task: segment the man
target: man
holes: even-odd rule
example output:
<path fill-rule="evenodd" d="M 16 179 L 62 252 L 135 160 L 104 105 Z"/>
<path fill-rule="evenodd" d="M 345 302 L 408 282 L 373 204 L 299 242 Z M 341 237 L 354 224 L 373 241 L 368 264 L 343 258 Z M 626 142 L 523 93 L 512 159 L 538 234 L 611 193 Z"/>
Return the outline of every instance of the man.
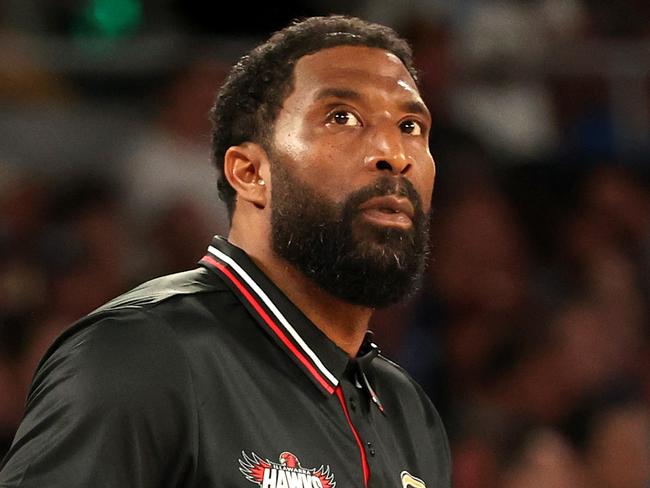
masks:
<path fill-rule="evenodd" d="M 279 488 L 376 487 L 450 487 L 450 456 L 442 423 L 428 398 L 404 371 L 380 355 L 366 332 L 373 309 L 395 302 L 413 289 L 421 272 L 426 250 L 427 220 L 435 172 L 427 142 L 430 116 L 418 93 L 409 48 L 391 29 L 347 17 L 309 18 L 283 29 L 238 62 L 220 92 L 213 111 L 214 159 L 220 175 L 218 185 L 232 217 L 228 240 L 216 236 L 198 269 L 154 280 L 116 299 L 78 322 L 57 340 L 40 363 L 28 399 L 26 413 L 0 475 L 1 487 L 248 487 Z"/>

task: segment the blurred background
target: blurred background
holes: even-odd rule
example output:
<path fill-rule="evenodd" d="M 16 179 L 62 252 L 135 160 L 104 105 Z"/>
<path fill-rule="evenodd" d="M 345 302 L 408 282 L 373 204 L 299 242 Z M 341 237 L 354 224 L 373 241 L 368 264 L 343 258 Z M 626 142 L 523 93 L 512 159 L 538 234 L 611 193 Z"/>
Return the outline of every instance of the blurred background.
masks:
<path fill-rule="evenodd" d="M 393 26 L 412 43 L 421 73 L 422 92 L 435 119 L 430 144 L 438 166 L 429 268 L 422 289 L 406 303 L 377 313 L 372 325 L 384 354 L 404 365 L 433 398 L 447 427 L 453 452 L 455 488 L 597 487 L 648 488 L 650 472 L 650 3 L 639 0 L 521 0 L 513 1 L 300 0 L 251 5 L 190 0 L 2 0 L 0 8 L 0 456 L 8 447 L 20 418 L 33 370 L 50 342 L 70 323 L 114 296 L 153 276 L 194 267 L 214 233 L 227 233 L 225 211 L 216 198 L 215 175 L 209 161 L 209 110 L 215 93 L 232 63 L 244 52 L 295 17 L 344 12 Z"/>

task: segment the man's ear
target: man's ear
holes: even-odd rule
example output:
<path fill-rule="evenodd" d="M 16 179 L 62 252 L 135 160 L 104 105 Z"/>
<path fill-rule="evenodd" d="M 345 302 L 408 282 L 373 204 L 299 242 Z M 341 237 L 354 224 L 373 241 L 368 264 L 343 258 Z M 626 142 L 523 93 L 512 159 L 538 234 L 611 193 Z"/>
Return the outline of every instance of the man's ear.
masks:
<path fill-rule="evenodd" d="M 224 156 L 224 174 L 227 180 L 237 193 L 237 198 L 253 204 L 259 208 L 265 208 L 268 201 L 267 177 L 263 176 L 268 174 L 268 158 L 265 150 L 258 143 L 246 142 L 239 145 L 229 147 Z"/>

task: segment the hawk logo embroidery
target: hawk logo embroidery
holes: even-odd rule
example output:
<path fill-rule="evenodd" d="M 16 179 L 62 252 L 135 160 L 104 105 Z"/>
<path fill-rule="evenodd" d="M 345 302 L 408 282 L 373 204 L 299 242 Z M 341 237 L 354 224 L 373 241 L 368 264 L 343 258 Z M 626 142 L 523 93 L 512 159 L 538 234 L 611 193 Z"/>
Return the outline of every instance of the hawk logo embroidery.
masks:
<path fill-rule="evenodd" d="M 318 468 L 303 468 L 295 455 L 285 451 L 280 454 L 278 463 L 265 459 L 260 458 L 256 453 L 252 452 L 250 456 L 242 450 L 242 457 L 239 461 L 240 466 L 239 470 L 247 480 L 257 484 L 262 488 L 335 488 L 334 474 L 330 472 L 330 467 L 322 465 Z"/>
<path fill-rule="evenodd" d="M 425 483 L 420 479 L 413 476 L 406 471 L 402 471 L 401 478 L 402 488 L 426 488 Z"/>

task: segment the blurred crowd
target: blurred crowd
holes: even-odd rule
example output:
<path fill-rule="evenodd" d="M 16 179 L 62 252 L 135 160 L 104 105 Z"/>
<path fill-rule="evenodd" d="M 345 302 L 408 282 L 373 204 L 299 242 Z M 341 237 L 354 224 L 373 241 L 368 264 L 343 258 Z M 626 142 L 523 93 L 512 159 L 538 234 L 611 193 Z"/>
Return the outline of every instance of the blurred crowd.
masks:
<path fill-rule="evenodd" d="M 8 447 L 21 417 L 32 374 L 41 356 L 57 335 L 82 315 L 148 278 L 194 267 L 213 234 L 227 234 L 227 217 L 216 195 L 216 176 L 210 162 L 208 113 L 215 93 L 242 46 L 249 46 L 294 16 L 335 12 L 354 14 L 394 26 L 412 42 L 420 69 L 422 91 L 435 120 L 430 145 L 438 167 L 427 274 L 420 290 L 404 304 L 377 312 L 371 327 L 384 354 L 400 363 L 421 383 L 439 409 L 451 438 L 455 488 L 647 488 L 650 484 L 650 23 L 650 4 L 636 0 L 412 1 L 332 2 L 295 2 L 238 32 L 231 23 L 206 21 L 218 12 L 198 1 L 116 2 L 141 8 L 140 25 L 134 20 L 112 37 L 91 29 L 90 17 L 71 15 L 75 8 L 104 1 L 44 2 L 20 0 L 0 8 L 0 288 L 0 457 Z M 166 33 L 176 43 L 134 56 L 145 35 Z M 126 52 L 143 64 L 136 68 L 117 56 Z"/>

